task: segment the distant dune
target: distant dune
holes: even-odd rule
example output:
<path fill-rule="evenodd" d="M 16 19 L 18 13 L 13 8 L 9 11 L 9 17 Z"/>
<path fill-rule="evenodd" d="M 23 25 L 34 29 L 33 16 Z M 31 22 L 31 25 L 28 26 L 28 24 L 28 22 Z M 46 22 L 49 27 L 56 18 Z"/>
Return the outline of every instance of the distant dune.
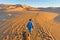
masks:
<path fill-rule="evenodd" d="M 60 14 L 60 7 L 50 7 L 46 8 L 40 8 L 39 7 L 40 11 L 51 12 L 57 13 Z"/>
<path fill-rule="evenodd" d="M 13 12 L 20 11 L 24 11 L 24 9 L 20 7 L 17 8 L 11 9 L 4 10 L 6 11 L 4 12 Z"/>

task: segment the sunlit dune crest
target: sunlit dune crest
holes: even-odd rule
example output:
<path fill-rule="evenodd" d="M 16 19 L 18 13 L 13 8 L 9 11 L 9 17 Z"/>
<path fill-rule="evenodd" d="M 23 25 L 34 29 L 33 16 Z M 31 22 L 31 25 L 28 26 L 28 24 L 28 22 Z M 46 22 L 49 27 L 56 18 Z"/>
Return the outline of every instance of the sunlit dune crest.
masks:
<path fill-rule="evenodd" d="M 15 6 L 9 6 L 8 10 L 9 9 L 13 9 L 17 7 Z"/>
<path fill-rule="evenodd" d="M 31 7 L 25 4 L 22 5 L 23 8 L 26 8 Z"/>
<path fill-rule="evenodd" d="M 11 9 L 4 10 L 6 11 L 4 12 L 10 12 L 19 11 L 23 11 L 24 9 L 20 7 L 17 8 Z"/>
<path fill-rule="evenodd" d="M 28 10 L 41 10 L 30 6 L 29 6 L 25 4 L 23 4 L 22 7 L 23 9 Z"/>

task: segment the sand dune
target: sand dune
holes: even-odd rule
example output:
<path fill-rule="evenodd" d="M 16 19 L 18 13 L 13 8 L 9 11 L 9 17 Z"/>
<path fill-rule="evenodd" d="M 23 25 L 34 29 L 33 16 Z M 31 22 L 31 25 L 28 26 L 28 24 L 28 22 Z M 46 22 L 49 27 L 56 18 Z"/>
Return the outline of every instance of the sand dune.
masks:
<path fill-rule="evenodd" d="M 26 32 L 26 38 L 27 38 L 27 40 L 29 40 L 30 37 L 30 40 L 41 40 L 44 39 L 45 40 L 46 39 L 47 40 L 49 38 L 48 36 L 50 36 L 51 37 L 50 40 L 55 40 L 56 39 L 56 40 L 60 40 L 59 36 L 60 37 L 59 35 L 60 34 L 60 31 L 59 30 L 60 30 L 60 27 L 59 27 L 60 26 L 60 23 L 57 22 L 56 23 L 54 19 L 55 19 L 55 17 L 57 17 L 59 15 L 54 13 L 49 13 L 49 12 L 36 12 L 36 11 L 25 11 L 23 12 L 24 14 L 21 15 L 10 19 L 10 20 L 6 21 L 1 24 L 0 24 L 0 33 L 1 33 L 0 39 L 2 40 L 4 39 L 4 40 L 21 40 L 22 38 L 21 36 L 23 35 L 21 34 L 23 30 Z M 28 29 L 26 28 L 26 25 L 28 21 L 31 18 L 34 24 L 34 29 L 33 29 L 33 32 L 32 35 L 29 34 Z M 45 35 L 47 37 L 41 38 L 41 35 L 37 35 L 37 33 L 40 34 L 41 31 L 44 31 L 44 34 L 47 34 Z M 41 30 L 41 28 L 44 28 Z M 29 37 L 28 34 L 29 34 Z M 9 15 L 11 15 L 9 14 Z M 38 31 L 40 31 L 38 32 Z M 40 28 L 41 27 L 41 28 Z M 38 29 L 37 28 L 38 28 Z M 40 29 L 39 29 L 40 28 Z M 42 34 L 43 35 L 43 34 Z M 51 39 L 52 38 L 52 39 Z"/>

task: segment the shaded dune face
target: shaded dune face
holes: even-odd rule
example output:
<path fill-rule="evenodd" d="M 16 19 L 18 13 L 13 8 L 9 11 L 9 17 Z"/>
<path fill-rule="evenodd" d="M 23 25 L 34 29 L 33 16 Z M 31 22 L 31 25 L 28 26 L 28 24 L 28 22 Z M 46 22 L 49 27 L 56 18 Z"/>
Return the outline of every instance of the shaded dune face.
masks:
<path fill-rule="evenodd" d="M 50 7 L 48 8 L 40 8 L 39 7 L 40 11 L 49 12 L 53 12 L 59 14 L 60 14 L 60 7 Z"/>
<path fill-rule="evenodd" d="M 55 19 L 56 22 L 60 22 L 60 15 L 58 15 Z"/>
<path fill-rule="evenodd" d="M 14 18 L 23 14 L 23 12 L 16 12 L 18 11 L 12 12 L 8 12 L 0 11 L 0 22 L 8 20 L 12 18 Z"/>

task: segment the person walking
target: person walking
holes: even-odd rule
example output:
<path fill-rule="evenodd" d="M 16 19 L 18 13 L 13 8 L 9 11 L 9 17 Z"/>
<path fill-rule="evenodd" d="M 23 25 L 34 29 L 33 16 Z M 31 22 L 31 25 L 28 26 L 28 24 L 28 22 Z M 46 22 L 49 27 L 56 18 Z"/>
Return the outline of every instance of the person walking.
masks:
<path fill-rule="evenodd" d="M 32 19 L 29 19 L 29 21 L 27 25 L 28 30 L 31 34 L 32 32 L 33 26 Z"/>

